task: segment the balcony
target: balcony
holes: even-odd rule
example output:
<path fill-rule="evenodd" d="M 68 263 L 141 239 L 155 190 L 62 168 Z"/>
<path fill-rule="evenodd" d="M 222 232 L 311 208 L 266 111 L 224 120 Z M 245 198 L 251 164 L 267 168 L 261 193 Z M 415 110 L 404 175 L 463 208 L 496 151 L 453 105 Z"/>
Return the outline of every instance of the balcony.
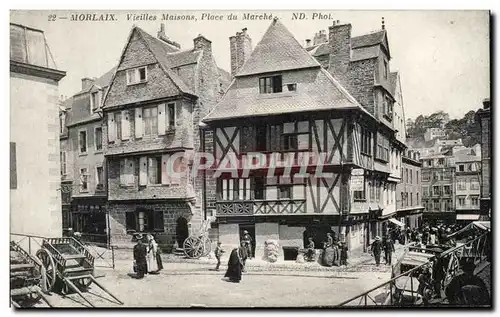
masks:
<path fill-rule="evenodd" d="M 222 201 L 216 203 L 216 211 L 218 216 L 245 216 L 268 215 L 285 215 L 306 214 L 305 199 L 301 199 L 299 200 L 263 200 L 241 201 Z"/>

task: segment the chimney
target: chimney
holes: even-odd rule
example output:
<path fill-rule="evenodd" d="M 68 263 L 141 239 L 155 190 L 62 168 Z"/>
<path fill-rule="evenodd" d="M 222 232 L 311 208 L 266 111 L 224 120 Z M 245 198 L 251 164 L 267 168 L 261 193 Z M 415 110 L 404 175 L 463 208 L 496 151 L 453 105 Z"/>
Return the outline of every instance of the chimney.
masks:
<path fill-rule="evenodd" d="M 347 79 L 346 77 L 351 55 L 351 31 L 352 27 L 351 24 L 341 24 L 337 20 L 336 23 L 329 27 L 329 40 L 330 50 L 329 71 L 337 78 L 346 83 Z"/>
<path fill-rule="evenodd" d="M 170 40 L 165 31 L 165 24 L 163 23 L 160 24 L 160 29 L 157 33 L 157 38 L 176 48 L 180 50 L 181 46 L 177 42 Z"/>
<path fill-rule="evenodd" d="M 384 17 L 382 17 L 381 26 L 382 30 L 385 30 L 385 22 Z"/>
<path fill-rule="evenodd" d="M 243 28 L 241 32 L 237 32 L 235 36 L 230 36 L 230 45 L 231 67 L 231 76 L 235 76 L 249 57 L 250 57 L 252 50 L 252 41 L 250 37 L 247 33 L 247 28 Z"/>
<path fill-rule="evenodd" d="M 81 79 L 82 83 L 82 90 L 86 90 L 90 88 L 94 84 L 95 78 L 90 78 L 86 77 Z"/>
<path fill-rule="evenodd" d="M 211 48 L 212 42 L 204 37 L 204 36 L 200 34 L 193 40 L 194 44 L 194 50 L 204 50 L 206 53 L 211 54 Z"/>
<path fill-rule="evenodd" d="M 313 45 L 318 45 L 324 43 L 326 43 L 328 40 L 327 35 L 325 30 L 320 30 L 319 32 L 315 34 L 313 42 Z"/>
<path fill-rule="evenodd" d="M 310 42 L 311 44 L 311 40 L 309 39 L 304 40 L 306 41 L 306 47 L 310 47 L 311 46 Z"/>
<path fill-rule="evenodd" d="M 488 110 L 486 109 L 490 109 L 490 100 L 489 98 L 485 98 L 483 101 L 483 109 Z"/>

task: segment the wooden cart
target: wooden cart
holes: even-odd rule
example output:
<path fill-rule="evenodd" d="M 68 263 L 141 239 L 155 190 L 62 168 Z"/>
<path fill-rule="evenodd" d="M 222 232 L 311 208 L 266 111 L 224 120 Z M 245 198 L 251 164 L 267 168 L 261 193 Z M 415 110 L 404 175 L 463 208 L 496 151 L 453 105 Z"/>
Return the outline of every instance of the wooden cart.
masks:
<path fill-rule="evenodd" d="M 73 292 L 77 293 L 89 304 L 93 307 L 95 306 L 84 296 L 83 292 L 86 292 L 91 284 L 94 283 L 120 304 L 124 304 L 122 302 L 97 282 L 94 276 L 94 258 L 86 248 L 78 241 L 71 237 L 64 237 L 62 238 L 47 238 L 43 240 L 41 249 L 36 252 L 36 256 L 41 262 L 44 268 L 46 277 L 45 288 L 49 291 L 53 290 L 59 293 L 66 294 Z"/>
<path fill-rule="evenodd" d="M 211 241 L 209 238 L 208 227 L 209 229 L 210 223 L 208 222 L 204 222 L 201 227 L 198 233 L 191 235 L 184 241 L 183 246 L 184 254 L 190 258 L 197 259 L 203 256 L 208 256 L 211 251 Z"/>
<path fill-rule="evenodd" d="M 25 251 L 15 242 L 11 240 L 10 247 L 10 289 L 11 303 L 15 308 L 30 307 L 38 303 L 42 300 L 50 307 L 53 307 L 51 305 L 45 297 L 42 291 L 46 290 L 45 285 L 45 271 L 40 261 L 33 257 Z"/>

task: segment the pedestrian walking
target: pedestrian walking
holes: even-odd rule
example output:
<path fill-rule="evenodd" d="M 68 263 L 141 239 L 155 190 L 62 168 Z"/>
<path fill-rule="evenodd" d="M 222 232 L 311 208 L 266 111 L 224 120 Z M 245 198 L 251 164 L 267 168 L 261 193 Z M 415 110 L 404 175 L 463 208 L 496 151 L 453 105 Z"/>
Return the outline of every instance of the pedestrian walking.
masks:
<path fill-rule="evenodd" d="M 246 246 L 242 240 L 240 247 L 233 249 L 230 255 L 228 263 L 228 268 L 225 275 L 231 282 L 239 283 L 241 280 L 242 273 L 244 270 L 246 255 Z"/>
<path fill-rule="evenodd" d="M 148 268 L 146 256 L 147 256 L 147 249 L 146 245 L 142 242 L 143 236 L 141 233 L 136 236 L 137 242 L 138 243 L 134 246 L 133 253 L 137 275 L 135 276 L 139 279 L 142 279 L 147 272 L 148 272 Z"/>
<path fill-rule="evenodd" d="M 146 238 L 148 242 L 147 250 L 147 254 L 148 272 L 152 274 L 158 274 L 161 269 L 163 268 L 161 258 L 159 255 L 158 250 L 158 245 L 154 238 L 151 234 L 147 234 Z"/>
<path fill-rule="evenodd" d="M 217 246 L 214 252 L 217 260 L 217 264 L 215 270 L 218 271 L 219 271 L 221 257 L 222 255 L 225 251 L 224 251 L 221 246 L 223 244 L 219 241 L 217 244 Z"/>
<path fill-rule="evenodd" d="M 384 241 L 383 245 L 385 264 L 388 265 L 392 265 L 392 253 L 395 252 L 394 244 L 392 240 L 386 237 L 385 236 L 383 241 Z"/>
<path fill-rule="evenodd" d="M 379 266 L 380 264 L 380 258 L 382 250 L 382 244 L 381 240 L 379 236 L 377 236 L 376 235 L 375 240 L 372 244 L 371 249 L 372 255 L 374 256 L 376 264 L 376 266 Z"/>
<path fill-rule="evenodd" d="M 347 260 L 348 258 L 348 249 L 347 244 L 343 241 L 341 241 L 340 244 L 339 248 L 340 250 L 340 263 L 341 267 L 343 265 L 347 266 L 348 264 Z"/>

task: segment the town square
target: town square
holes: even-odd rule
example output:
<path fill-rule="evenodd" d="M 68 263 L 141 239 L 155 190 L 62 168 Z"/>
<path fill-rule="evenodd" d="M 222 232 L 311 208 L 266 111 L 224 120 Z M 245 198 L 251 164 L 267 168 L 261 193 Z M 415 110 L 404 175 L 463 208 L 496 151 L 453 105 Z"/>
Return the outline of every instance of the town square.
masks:
<path fill-rule="evenodd" d="M 288 307 L 359 308 L 386 307 L 492 307 L 492 130 L 490 91 L 490 11 L 65 11 L 10 11 L 10 303 L 14 308 L 43 307 L 181 308 Z"/>

